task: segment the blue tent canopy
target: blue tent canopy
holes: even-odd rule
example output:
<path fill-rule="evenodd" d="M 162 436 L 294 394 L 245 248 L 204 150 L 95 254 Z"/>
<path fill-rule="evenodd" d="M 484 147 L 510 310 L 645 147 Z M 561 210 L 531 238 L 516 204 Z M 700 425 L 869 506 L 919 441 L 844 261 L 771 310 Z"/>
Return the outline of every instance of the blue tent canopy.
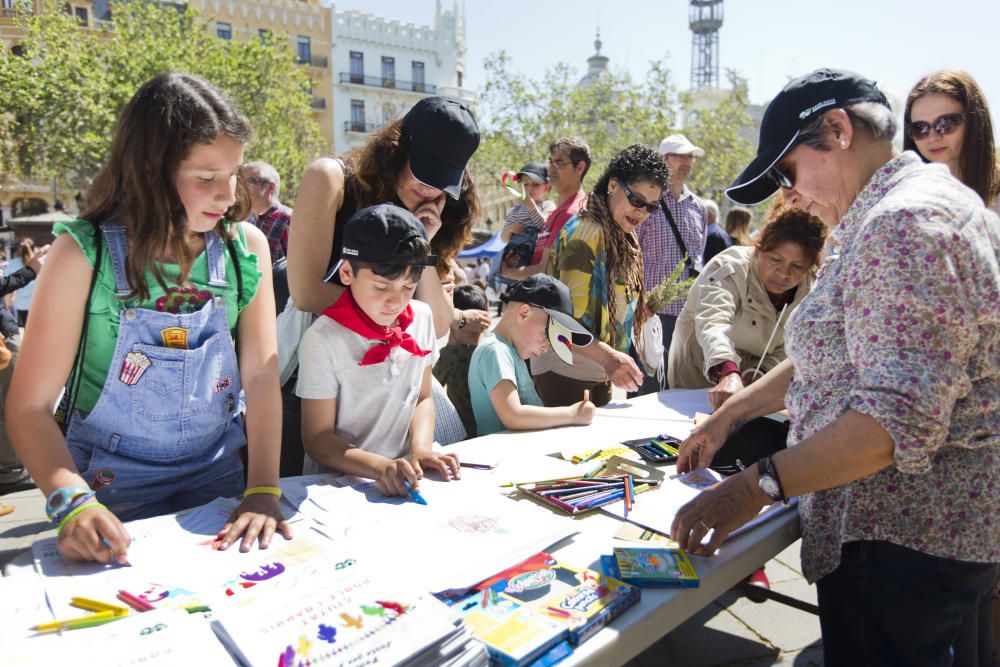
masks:
<path fill-rule="evenodd" d="M 481 257 L 491 257 L 504 249 L 506 242 L 501 240 L 499 232 L 497 234 L 478 246 L 461 251 L 456 258 L 461 259 L 477 259 Z"/>

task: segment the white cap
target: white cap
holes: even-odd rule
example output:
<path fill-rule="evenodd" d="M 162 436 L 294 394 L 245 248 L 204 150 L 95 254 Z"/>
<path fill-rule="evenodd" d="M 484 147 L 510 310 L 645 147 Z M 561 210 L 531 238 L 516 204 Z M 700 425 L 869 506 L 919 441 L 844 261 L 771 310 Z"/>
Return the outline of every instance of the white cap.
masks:
<path fill-rule="evenodd" d="M 661 155 L 671 154 L 684 155 L 692 155 L 696 157 L 702 157 L 706 152 L 701 148 L 694 145 L 682 134 L 675 134 L 667 137 L 660 143 L 658 151 Z"/>

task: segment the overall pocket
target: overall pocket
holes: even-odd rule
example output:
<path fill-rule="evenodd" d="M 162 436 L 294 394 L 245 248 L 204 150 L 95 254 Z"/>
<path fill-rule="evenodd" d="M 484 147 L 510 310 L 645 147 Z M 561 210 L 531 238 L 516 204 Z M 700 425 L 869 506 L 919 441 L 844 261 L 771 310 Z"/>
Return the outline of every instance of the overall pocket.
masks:
<path fill-rule="evenodd" d="M 214 399 L 212 378 L 217 378 L 222 370 L 221 347 L 218 334 L 213 334 L 199 348 L 191 350 L 169 348 L 137 343 L 133 344 L 132 350 L 142 354 L 149 360 L 149 365 L 135 384 L 129 386 L 133 409 L 136 415 L 154 422 L 177 421 L 201 414 L 213 408 Z"/>

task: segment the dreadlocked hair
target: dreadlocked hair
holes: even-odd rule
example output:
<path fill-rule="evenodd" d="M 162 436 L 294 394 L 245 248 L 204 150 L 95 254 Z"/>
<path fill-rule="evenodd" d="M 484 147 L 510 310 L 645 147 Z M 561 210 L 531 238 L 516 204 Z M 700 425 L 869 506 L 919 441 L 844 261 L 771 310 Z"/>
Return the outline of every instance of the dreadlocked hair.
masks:
<path fill-rule="evenodd" d="M 635 233 L 626 231 L 614 221 L 608 205 L 608 186 L 611 178 L 615 178 L 618 183 L 627 185 L 643 182 L 655 184 L 662 189 L 667 186 L 669 171 L 663 159 L 655 151 L 641 144 L 635 144 L 623 150 L 614 157 L 594 187 L 580 216 L 600 226 L 607 254 L 606 263 L 606 295 L 609 317 L 609 327 L 613 340 L 617 333 L 617 301 L 614 294 L 615 284 L 620 283 L 626 287 L 626 300 L 637 299 L 632 329 L 639 354 L 643 352 L 642 331 L 646 316 L 642 253 Z"/>

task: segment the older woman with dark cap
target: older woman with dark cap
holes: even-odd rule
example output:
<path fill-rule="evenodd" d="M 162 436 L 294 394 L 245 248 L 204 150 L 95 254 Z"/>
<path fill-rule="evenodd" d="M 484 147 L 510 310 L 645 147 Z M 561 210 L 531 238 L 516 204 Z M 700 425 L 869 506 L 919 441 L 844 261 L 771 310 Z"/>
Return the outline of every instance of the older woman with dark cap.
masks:
<path fill-rule="evenodd" d="M 822 69 L 792 81 L 771 101 L 763 117 L 758 155 L 726 193 L 743 205 L 761 202 L 780 188 L 787 205 L 836 212 L 839 254 L 824 263 L 812 292 L 802 302 L 785 329 L 788 360 L 725 403 L 683 443 L 679 471 L 707 465 L 737 423 L 787 407 L 791 422 L 788 448 L 709 489 L 679 511 L 671 531 L 682 546 L 696 553 L 712 553 L 733 530 L 770 503 L 800 496 L 804 574 L 817 585 L 826 665 L 948 665 L 964 618 L 981 604 L 1000 569 L 1000 366 L 1000 222 L 976 194 L 953 179 L 944 166 L 926 164 L 913 152 L 898 154 L 892 144 L 897 122 L 874 82 L 848 72 Z M 995 656 L 983 655 L 978 664 L 992 664 Z"/>

